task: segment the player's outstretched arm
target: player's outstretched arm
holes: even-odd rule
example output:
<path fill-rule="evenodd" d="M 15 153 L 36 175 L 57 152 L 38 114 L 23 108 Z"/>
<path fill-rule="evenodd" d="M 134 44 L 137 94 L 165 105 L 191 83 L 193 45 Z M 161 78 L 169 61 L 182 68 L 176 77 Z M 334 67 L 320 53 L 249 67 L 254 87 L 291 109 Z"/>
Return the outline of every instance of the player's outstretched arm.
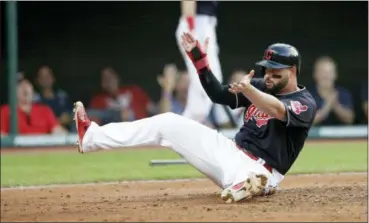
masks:
<path fill-rule="evenodd" d="M 204 89 L 211 100 L 216 103 L 229 106 L 233 108 L 244 106 L 249 103 L 248 99 L 241 94 L 235 94 L 230 92 L 229 89 L 230 86 L 226 85 L 222 85 L 216 78 L 212 72 L 209 66 L 206 53 L 205 54 L 208 44 L 208 39 L 206 39 L 204 46 L 204 51 L 196 39 L 194 39 L 192 35 L 188 33 L 184 33 L 182 36 L 182 44 L 187 54 L 192 61 L 199 75 L 200 81 Z"/>

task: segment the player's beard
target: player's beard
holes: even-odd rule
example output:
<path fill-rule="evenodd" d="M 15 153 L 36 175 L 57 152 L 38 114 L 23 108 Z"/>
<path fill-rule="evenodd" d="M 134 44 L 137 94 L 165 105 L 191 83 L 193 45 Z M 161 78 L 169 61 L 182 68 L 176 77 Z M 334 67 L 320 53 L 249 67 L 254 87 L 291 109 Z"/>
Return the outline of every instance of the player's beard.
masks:
<path fill-rule="evenodd" d="M 277 94 L 279 93 L 287 86 L 288 82 L 288 77 L 283 77 L 278 83 L 274 83 L 273 81 L 273 86 L 270 88 L 266 88 L 266 92 L 272 94 Z"/>

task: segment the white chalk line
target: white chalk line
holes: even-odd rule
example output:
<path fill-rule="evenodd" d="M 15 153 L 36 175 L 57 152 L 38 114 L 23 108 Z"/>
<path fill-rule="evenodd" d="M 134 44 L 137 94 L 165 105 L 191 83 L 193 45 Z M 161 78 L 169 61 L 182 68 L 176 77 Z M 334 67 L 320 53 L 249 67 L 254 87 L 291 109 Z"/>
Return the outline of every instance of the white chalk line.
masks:
<path fill-rule="evenodd" d="M 27 186 L 17 186 L 11 187 L 1 188 L 1 191 L 11 190 L 34 189 L 38 189 L 59 188 L 77 187 L 82 186 L 92 186 L 107 185 L 122 184 L 139 183 L 143 183 L 147 182 L 148 183 L 173 182 L 179 182 L 200 181 L 204 181 L 208 179 L 206 178 L 186 178 L 182 179 L 178 179 L 158 180 L 134 180 L 116 181 L 106 182 L 86 183 L 66 184 L 53 184 L 47 185 Z"/>
<path fill-rule="evenodd" d="M 179 179 L 157 180 L 135 180 L 115 181 L 107 182 L 87 183 L 65 184 L 54 184 L 48 185 L 26 186 L 18 186 L 1 188 L 1 191 L 18 190 L 43 189 L 58 188 L 78 187 L 83 186 L 92 186 L 107 185 L 122 184 L 139 183 L 143 183 L 147 182 L 148 183 L 174 182 L 178 182 L 201 181 L 206 181 L 210 179 L 206 178 L 186 178 L 184 179 Z M 341 175 L 368 175 L 368 173 L 366 172 L 344 172 L 340 173 L 324 173 L 302 174 L 290 174 L 285 177 L 292 176 L 331 176 L 336 175 L 334 176 Z"/>

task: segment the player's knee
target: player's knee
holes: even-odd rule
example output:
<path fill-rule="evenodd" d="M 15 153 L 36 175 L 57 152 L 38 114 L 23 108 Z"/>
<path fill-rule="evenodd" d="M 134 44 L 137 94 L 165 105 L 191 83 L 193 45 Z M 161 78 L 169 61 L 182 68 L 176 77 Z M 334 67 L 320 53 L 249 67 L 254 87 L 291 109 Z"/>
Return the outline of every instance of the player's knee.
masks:
<path fill-rule="evenodd" d="M 176 120 L 180 117 L 179 115 L 172 112 L 167 112 L 160 114 L 155 117 L 156 120 L 161 124 L 165 124 L 169 122 L 175 121 Z"/>
<path fill-rule="evenodd" d="M 171 112 L 165 112 L 167 113 L 163 113 L 157 116 L 156 123 L 160 128 L 162 130 L 172 129 L 174 126 L 179 125 L 180 122 L 181 124 L 181 120 L 179 119 L 184 118 L 179 115 Z"/>

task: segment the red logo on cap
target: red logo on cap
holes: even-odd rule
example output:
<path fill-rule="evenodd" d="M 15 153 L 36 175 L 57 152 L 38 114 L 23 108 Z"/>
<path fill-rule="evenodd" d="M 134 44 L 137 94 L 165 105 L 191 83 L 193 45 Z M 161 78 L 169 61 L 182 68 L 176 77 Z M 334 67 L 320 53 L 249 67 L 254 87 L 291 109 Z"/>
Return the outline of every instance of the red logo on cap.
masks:
<path fill-rule="evenodd" d="M 265 58 L 266 60 L 270 60 L 272 56 L 272 51 L 271 50 L 267 50 L 265 54 Z"/>

